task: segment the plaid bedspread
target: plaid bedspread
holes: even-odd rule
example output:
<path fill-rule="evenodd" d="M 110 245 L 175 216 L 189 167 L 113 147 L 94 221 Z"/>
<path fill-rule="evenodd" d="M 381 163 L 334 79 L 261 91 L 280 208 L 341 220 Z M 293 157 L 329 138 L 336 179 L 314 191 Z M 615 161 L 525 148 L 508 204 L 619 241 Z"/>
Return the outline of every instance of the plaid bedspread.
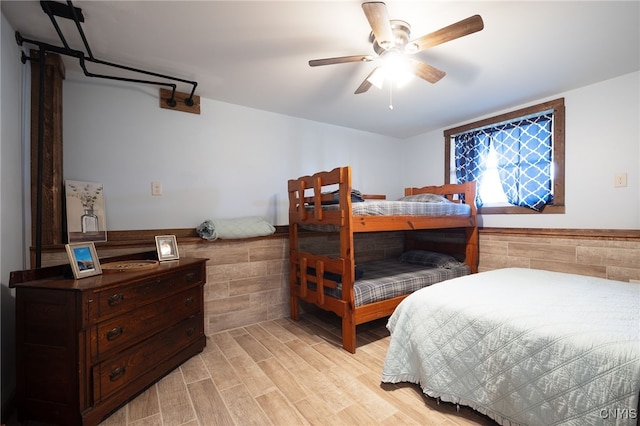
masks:
<path fill-rule="evenodd" d="M 470 268 L 462 262 L 459 266 L 450 269 L 438 268 L 426 268 L 420 265 L 401 263 L 396 259 L 388 259 L 363 263 L 358 265 L 363 275 L 361 279 L 355 281 L 354 290 L 355 306 L 359 306 L 388 299 L 410 293 L 438 282 L 457 277 L 470 274 Z M 339 283 L 335 289 L 326 288 L 324 293 L 340 299 L 342 287 Z"/>

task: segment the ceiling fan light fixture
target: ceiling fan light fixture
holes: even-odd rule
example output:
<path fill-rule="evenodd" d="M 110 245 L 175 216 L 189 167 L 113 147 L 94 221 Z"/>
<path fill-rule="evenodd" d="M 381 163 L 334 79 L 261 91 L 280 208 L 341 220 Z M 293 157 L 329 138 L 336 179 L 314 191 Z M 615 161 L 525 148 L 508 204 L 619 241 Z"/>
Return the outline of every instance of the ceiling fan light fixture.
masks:
<path fill-rule="evenodd" d="M 405 21 L 390 19 L 385 4 L 381 1 L 364 1 L 362 8 L 371 28 L 369 39 L 376 56 L 362 55 L 357 55 L 320 59 L 308 61 L 310 66 L 315 66 L 354 62 L 360 61 L 365 62 L 379 60 L 383 63 L 371 71 L 358 87 L 354 93 L 359 94 L 366 92 L 372 85 L 381 89 L 386 79 L 392 86 L 402 87 L 415 76 L 432 84 L 442 79 L 447 73 L 419 59 L 415 59 L 412 55 L 428 48 L 436 46 L 482 30 L 484 26 L 482 18 L 477 14 L 415 39 L 411 39 L 411 26 Z"/>
<path fill-rule="evenodd" d="M 384 75 L 386 79 L 400 88 L 404 86 L 412 79 L 413 75 L 410 65 L 403 53 L 397 50 L 391 50 L 386 52 L 383 56 L 384 65 L 380 68 L 384 68 Z"/>
<path fill-rule="evenodd" d="M 367 81 L 377 88 L 381 90 L 385 82 L 385 81 L 399 88 L 406 86 L 413 78 L 413 74 L 407 67 L 391 67 L 387 65 L 382 66 L 377 68 L 367 77 Z"/>

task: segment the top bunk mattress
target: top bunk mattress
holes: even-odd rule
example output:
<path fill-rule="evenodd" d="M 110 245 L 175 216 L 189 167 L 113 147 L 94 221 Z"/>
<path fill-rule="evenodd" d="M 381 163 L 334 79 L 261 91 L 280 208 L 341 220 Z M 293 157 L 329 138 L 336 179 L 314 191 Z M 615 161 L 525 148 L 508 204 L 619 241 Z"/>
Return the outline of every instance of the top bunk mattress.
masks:
<path fill-rule="evenodd" d="M 469 216 L 471 213 L 471 207 L 467 204 L 448 202 L 423 202 L 379 200 L 366 200 L 363 202 L 356 202 L 352 203 L 352 215 L 357 216 L 445 216 L 456 215 Z M 331 204 L 322 206 L 324 210 L 339 210 L 339 204 Z"/>
<path fill-rule="evenodd" d="M 431 217 L 452 216 L 471 217 L 471 206 L 467 204 L 450 202 L 428 202 L 406 201 L 376 200 L 364 200 L 366 201 L 352 203 L 352 217 L 361 216 L 416 216 Z M 307 223 L 302 223 L 302 228 L 309 231 L 330 232 L 338 232 L 341 228 L 336 225 L 331 225 Z M 330 204 L 321 206 L 323 210 L 329 210 L 338 211 L 340 208 L 339 204 Z M 315 208 L 309 204 L 306 208 L 311 211 Z"/>

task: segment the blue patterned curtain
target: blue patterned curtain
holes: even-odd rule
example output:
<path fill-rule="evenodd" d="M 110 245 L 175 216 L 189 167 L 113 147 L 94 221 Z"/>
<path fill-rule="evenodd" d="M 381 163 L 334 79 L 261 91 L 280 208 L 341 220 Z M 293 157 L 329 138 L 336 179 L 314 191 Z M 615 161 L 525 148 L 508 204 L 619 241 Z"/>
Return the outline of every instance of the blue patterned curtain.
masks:
<path fill-rule="evenodd" d="M 510 122 L 492 127 L 475 130 L 454 136 L 456 177 L 459 183 L 470 181 L 481 182 L 485 169 L 485 162 L 491 146 L 495 151 L 497 156 L 499 177 L 505 194 L 509 202 L 514 205 L 528 207 L 538 211 L 553 200 L 552 175 L 551 177 L 553 156 L 551 143 L 552 111 L 546 114 Z M 477 205 L 481 206 L 482 202 L 478 196 Z"/>
<path fill-rule="evenodd" d="M 539 211 L 548 203 L 553 201 L 551 167 L 553 158 L 552 154 L 551 137 L 552 113 L 509 123 L 496 127 L 492 135 L 492 143 L 497 155 L 499 176 L 504 191 L 509 202 L 514 205 L 527 207 Z"/>
<path fill-rule="evenodd" d="M 454 136 L 455 158 L 455 172 L 458 183 L 463 183 L 471 181 L 481 182 L 484 173 L 486 169 L 485 165 L 487 156 L 490 148 L 490 136 L 482 131 L 474 131 Z M 479 208 L 483 203 L 478 193 L 476 200 L 476 204 Z"/>

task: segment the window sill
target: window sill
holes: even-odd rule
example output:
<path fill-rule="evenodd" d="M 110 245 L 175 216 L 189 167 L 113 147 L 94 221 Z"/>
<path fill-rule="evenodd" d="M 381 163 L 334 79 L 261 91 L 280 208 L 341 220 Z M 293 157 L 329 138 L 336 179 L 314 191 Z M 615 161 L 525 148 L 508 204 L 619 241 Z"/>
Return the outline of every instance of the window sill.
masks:
<path fill-rule="evenodd" d="M 478 214 L 565 214 L 565 205 L 550 205 L 546 206 L 542 211 L 538 212 L 531 209 L 525 207 L 513 206 L 501 206 L 496 205 L 492 206 L 483 206 L 478 209 Z"/>

